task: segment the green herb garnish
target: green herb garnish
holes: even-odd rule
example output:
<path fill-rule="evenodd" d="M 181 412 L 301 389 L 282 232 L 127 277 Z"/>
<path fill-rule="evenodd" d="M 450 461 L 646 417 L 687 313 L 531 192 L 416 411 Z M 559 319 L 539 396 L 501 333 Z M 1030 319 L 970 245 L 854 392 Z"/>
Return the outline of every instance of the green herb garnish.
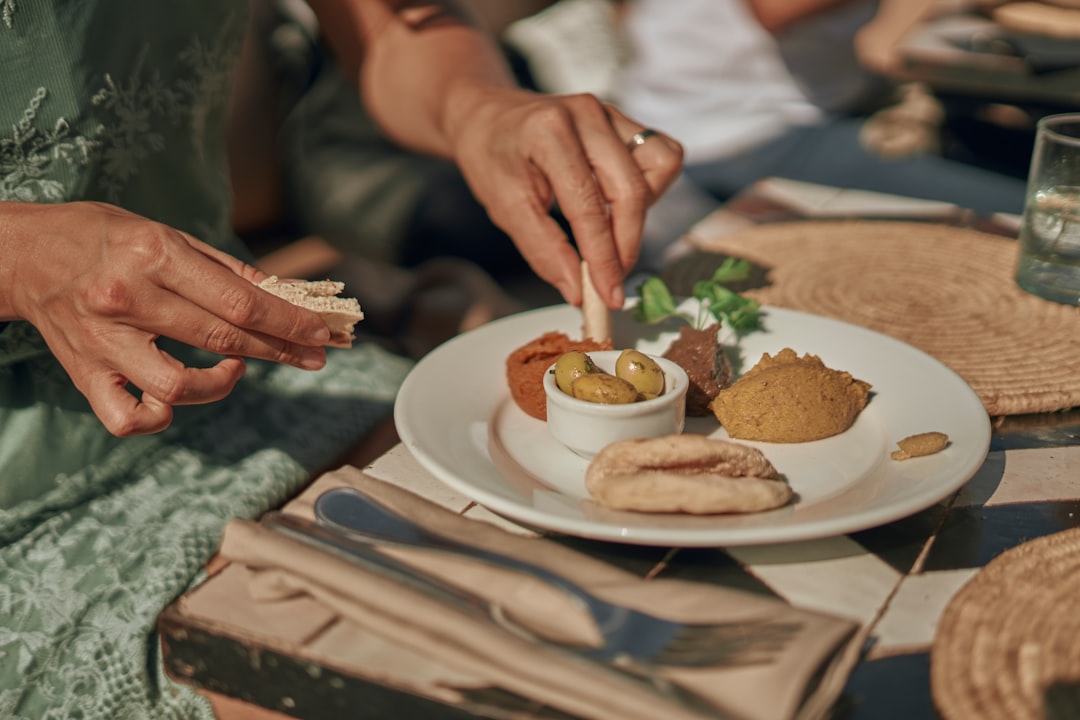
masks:
<path fill-rule="evenodd" d="M 635 309 L 635 320 L 647 324 L 654 324 L 671 317 L 681 318 L 695 329 L 701 330 L 708 324 L 710 318 L 723 322 L 737 332 L 758 328 L 760 304 L 755 300 L 744 297 L 725 287 L 724 283 L 745 279 L 750 274 L 751 264 L 744 259 L 727 257 L 709 279 L 696 282 L 693 287 L 693 297 L 699 301 L 696 317 L 680 312 L 671 291 L 659 277 L 654 276 L 645 280 L 639 288 L 640 300 Z"/>

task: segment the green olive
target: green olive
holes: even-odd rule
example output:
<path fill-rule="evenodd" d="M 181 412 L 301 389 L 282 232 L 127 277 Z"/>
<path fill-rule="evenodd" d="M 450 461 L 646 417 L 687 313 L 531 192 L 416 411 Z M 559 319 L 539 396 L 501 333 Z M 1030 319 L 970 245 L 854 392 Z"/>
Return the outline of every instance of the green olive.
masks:
<path fill-rule="evenodd" d="M 590 357 L 586 353 L 579 351 L 570 351 L 563 354 L 557 361 L 554 367 L 555 380 L 558 387 L 564 393 L 572 395 L 571 387 L 574 380 L 584 375 L 597 372 L 597 368 Z"/>
<path fill-rule="evenodd" d="M 638 391 L 632 384 L 618 377 L 604 373 L 590 373 L 582 376 L 573 381 L 571 388 L 573 397 L 590 402 L 605 404 L 626 404 L 635 402 L 638 398 Z"/>
<path fill-rule="evenodd" d="M 665 388 L 665 379 L 663 371 L 655 360 L 637 350 L 627 349 L 620 354 L 615 365 L 615 372 L 616 376 L 625 380 L 634 386 L 644 399 L 652 399 L 662 394 Z"/>

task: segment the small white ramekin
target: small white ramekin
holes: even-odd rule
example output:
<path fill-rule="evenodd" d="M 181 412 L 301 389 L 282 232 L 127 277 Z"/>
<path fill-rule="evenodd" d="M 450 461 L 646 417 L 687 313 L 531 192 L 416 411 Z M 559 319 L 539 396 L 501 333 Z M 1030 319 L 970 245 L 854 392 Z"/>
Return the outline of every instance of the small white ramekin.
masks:
<path fill-rule="evenodd" d="M 604 447 L 615 441 L 634 438 L 649 438 L 681 433 L 685 425 L 685 403 L 689 380 L 685 371 L 677 364 L 660 356 L 648 355 L 659 364 L 665 375 L 665 391 L 656 398 L 627 404 L 602 404 L 577 399 L 561 391 L 556 384 L 552 365 L 544 375 L 543 382 L 546 395 L 547 427 L 553 437 L 578 455 L 590 459 Z M 589 356 L 600 369 L 613 374 L 616 361 L 622 350 L 588 352 Z"/>

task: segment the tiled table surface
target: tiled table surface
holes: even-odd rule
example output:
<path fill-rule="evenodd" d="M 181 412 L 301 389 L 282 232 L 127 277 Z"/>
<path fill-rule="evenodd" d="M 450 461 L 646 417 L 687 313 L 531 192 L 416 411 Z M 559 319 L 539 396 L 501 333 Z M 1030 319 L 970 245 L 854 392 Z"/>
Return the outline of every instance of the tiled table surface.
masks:
<path fill-rule="evenodd" d="M 681 578 L 775 595 L 795 605 L 852 618 L 871 628 L 865 656 L 852 674 L 835 716 L 842 719 L 935 718 L 929 687 L 929 654 L 937 620 L 955 591 L 980 568 L 1003 551 L 1031 539 L 1080 525 L 1080 412 L 1049 415 L 1045 423 L 1016 429 L 1005 424 L 995 429 L 990 453 L 982 467 L 964 488 L 946 500 L 906 519 L 851 535 L 797 543 L 727 549 L 642 547 L 568 538 L 562 541 L 643 576 Z M 451 490 L 424 470 L 403 446 L 399 446 L 376 461 L 368 472 L 376 478 L 400 485 L 469 516 L 522 532 L 527 532 Z"/>
<path fill-rule="evenodd" d="M 981 468 L 961 490 L 936 505 L 897 522 L 849 535 L 797 543 L 733 548 L 672 548 L 626 545 L 566 537 L 556 539 L 645 577 L 671 577 L 727 586 L 779 597 L 794 605 L 852 618 L 869 630 L 864 656 L 852 673 L 834 715 L 840 719 L 936 718 L 930 691 L 930 651 L 938 618 L 955 592 L 995 556 L 1025 541 L 1080 525 L 1080 409 L 1069 412 L 995 419 L 990 451 Z M 978 220 L 954 208 L 782 183 L 765 183 L 712 216 L 699 230 L 712 232 L 721 226 L 803 217 L 845 215 L 860 207 L 865 215 L 910 218 L 923 214 L 930 219 L 1009 232 L 1016 218 Z M 403 487 L 455 511 L 522 533 L 531 532 L 498 516 L 441 483 L 415 460 L 407 448 L 399 444 L 366 469 L 373 477 Z M 675 251 L 675 257 L 694 253 L 692 241 Z M 433 720 L 442 716 L 438 708 L 428 707 L 424 716 Z M 371 717 L 394 717 L 392 697 L 389 712 Z"/>

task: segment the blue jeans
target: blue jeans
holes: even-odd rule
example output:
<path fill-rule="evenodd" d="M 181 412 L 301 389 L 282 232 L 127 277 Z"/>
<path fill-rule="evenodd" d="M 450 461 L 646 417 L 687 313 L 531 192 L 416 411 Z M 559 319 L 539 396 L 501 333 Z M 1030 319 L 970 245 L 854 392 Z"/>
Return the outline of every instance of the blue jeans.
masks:
<path fill-rule="evenodd" d="M 858 138 L 863 121 L 859 118 L 842 118 L 822 125 L 793 128 L 784 135 L 743 154 L 722 160 L 685 166 L 685 175 L 722 202 L 764 177 L 778 177 L 839 187 L 886 193 L 953 203 L 982 215 L 998 212 L 1021 214 L 1025 196 L 1025 181 L 1013 177 L 927 153 L 891 159 L 882 157 L 863 147 Z"/>

